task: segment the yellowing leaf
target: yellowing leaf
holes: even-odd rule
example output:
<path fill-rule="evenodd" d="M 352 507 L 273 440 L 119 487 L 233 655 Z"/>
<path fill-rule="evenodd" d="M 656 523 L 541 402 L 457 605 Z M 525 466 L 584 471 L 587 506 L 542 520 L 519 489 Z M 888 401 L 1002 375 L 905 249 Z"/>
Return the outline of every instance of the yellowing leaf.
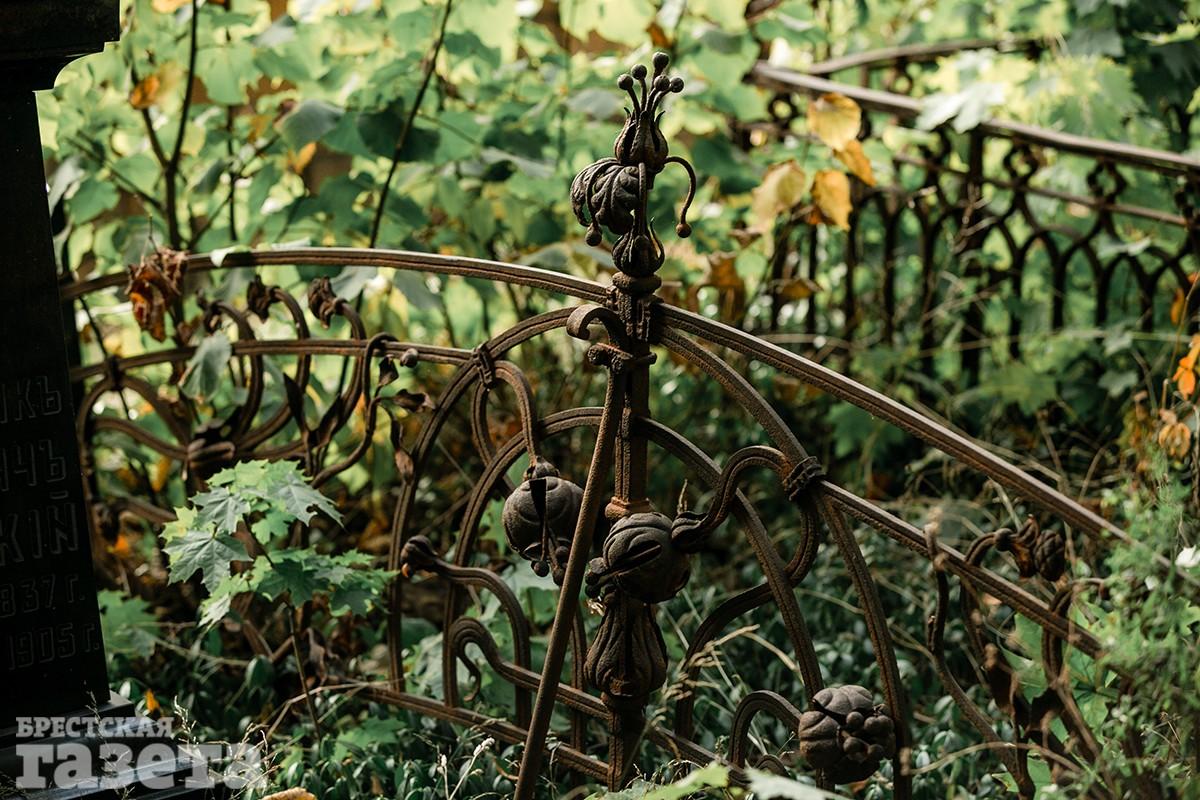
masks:
<path fill-rule="evenodd" d="M 154 492 L 161 492 L 170 476 L 172 467 L 174 463 L 172 459 L 166 456 L 162 456 L 156 463 L 154 472 L 150 479 L 150 483 Z"/>
<path fill-rule="evenodd" d="M 699 293 L 701 289 L 708 288 L 715 289 L 720 300 L 719 313 L 723 319 L 734 321 L 740 320 L 745 310 L 746 298 L 746 284 L 736 268 L 736 254 L 728 252 L 719 252 L 708 255 L 708 273 L 703 280 L 689 287 L 686 300 L 687 307 L 696 311 L 699 306 Z"/>
<path fill-rule="evenodd" d="M 316 800 L 315 796 L 303 788 L 294 788 L 272 794 L 265 797 L 261 800 Z"/>
<path fill-rule="evenodd" d="M 144 694 L 147 713 L 151 714 L 159 710 L 161 707 L 154 694 L 151 690 L 147 689 Z"/>
<path fill-rule="evenodd" d="M 111 552 L 120 557 L 126 557 L 132 554 L 132 547 L 128 537 L 123 531 L 118 533 L 117 539 L 110 547 Z"/>
<path fill-rule="evenodd" d="M 745 292 L 745 282 L 736 270 L 736 255 L 731 253 L 714 253 L 709 258 L 710 272 L 706 284 L 720 290 Z"/>
<path fill-rule="evenodd" d="M 775 288 L 775 293 L 787 301 L 806 299 L 814 295 L 820 288 L 818 284 L 807 278 L 800 277 L 787 281 L 780 282 Z"/>
<path fill-rule="evenodd" d="M 289 169 L 298 174 L 302 173 L 312 160 L 316 152 L 317 148 L 316 142 L 310 142 L 302 147 L 297 151 L 289 151 L 287 158 L 287 162 Z"/>
<path fill-rule="evenodd" d="M 1182 289 L 1177 287 L 1175 290 L 1174 298 L 1170 308 L 1170 317 L 1172 324 L 1177 325 L 1182 319 L 1186 304 L 1186 297 Z"/>
<path fill-rule="evenodd" d="M 135 86 L 130 95 L 130 102 L 133 107 L 138 110 L 148 109 L 156 103 L 161 86 L 161 81 L 157 74 L 152 74 L 143 79 Z"/>
<path fill-rule="evenodd" d="M 1197 360 L 1200 359 L 1200 333 L 1192 337 L 1189 346 L 1189 351 L 1180 361 L 1180 367 L 1191 370 L 1196 368 Z"/>
<path fill-rule="evenodd" d="M 812 221 L 835 225 L 844 230 L 849 230 L 849 215 L 852 210 L 849 181 L 845 173 L 835 170 L 821 170 L 815 176 L 812 188 L 812 193 L 815 213 Z"/>
<path fill-rule="evenodd" d="M 127 466 L 120 466 L 115 472 L 116 477 L 128 488 L 132 490 L 136 488 L 139 482 L 138 476 Z"/>
<path fill-rule="evenodd" d="M 1180 360 L 1172 379 L 1181 395 L 1186 399 L 1190 399 L 1195 391 L 1197 383 L 1196 369 L 1198 360 L 1200 360 L 1200 333 L 1193 336 L 1189 343 L 1189 350 Z"/>
<path fill-rule="evenodd" d="M 772 166 L 765 175 L 760 185 L 753 190 L 751 213 L 753 220 L 751 230 L 758 232 L 766 232 L 771 230 L 780 214 L 790 210 L 799 204 L 805 193 L 805 173 L 793 159 L 783 163 Z"/>
<path fill-rule="evenodd" d="M 876 184 L 871 164 L 864 152 L 860 140 L 854 139 L 847 143 L 845 147 L 834 151 L 835 156 L 848 167 L 851 173 L 868 186 L 872 186 Z"/>
<path fill-rule="evenodd" d="M 152 0 L 152 8 L 159 13 L 173 13 L 182 7 L 189 4 L 192 0 Z"/>
<path fill-rule="evenodd" d="M 1190 399 L 1196 388 L 1196 373 L 1192 370 L 1185 370 L 1181 368 L 1175 375 L 1175 381 L 1180 392 L 1184 398 Z"/>
<path fill-rule="evenodd" d="M 272 124 L 274 117 L 269 114 L 258 114 L 250 117 L 250 130 L 248 136 L 248 142 L 253 143 L 260 139 Z"/>
<path fill-rule="evenodd" d="M 809 131 L 834 151 L 844 149 L 849 142 L 856 139 L 861 125 L 861 110 L 855 101 L 836 93 L 827 93 L 809 103 L 807 115 Z"/>

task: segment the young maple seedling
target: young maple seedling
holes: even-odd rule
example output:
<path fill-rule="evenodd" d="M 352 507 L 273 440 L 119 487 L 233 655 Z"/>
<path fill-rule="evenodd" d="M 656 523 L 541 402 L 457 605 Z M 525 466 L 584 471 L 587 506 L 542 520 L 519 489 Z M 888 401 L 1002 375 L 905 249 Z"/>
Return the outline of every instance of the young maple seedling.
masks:
<path fill-rule="evenodd" d="M 308 483 L 296 462 L 259 460 L 243 462 L 219 472 L 208 481 L 210 489 L 191 498 L 189 506 L 175 508 L 176 520 L 167 524 L 163 531 L 171 584 L 187 580 L 198 572 L 209 595 L 201 605 L 201 628 L 210 627 L 229 615 L 234 597 L 246 594 L 286 605 L 292 645 L 305 698 L 318 735 L 321 727 L 312 705 L 296 627 L 297 608 L 318 598 L 325 598 L 331 616 L 365 615 L 383 593 L 394 572 L 371 567 L 372 556 L 354 551 L 330 556 L 311 547 L 289 547 L 285 545 L 293 524 L 307 525 L 320 512 L 340 523 L 342 516 L 332 501 Z M 252 556 L 237 533 L 243 524 L 262 552 Z M 246 566 L 234 571 L 236 562 Z"/>

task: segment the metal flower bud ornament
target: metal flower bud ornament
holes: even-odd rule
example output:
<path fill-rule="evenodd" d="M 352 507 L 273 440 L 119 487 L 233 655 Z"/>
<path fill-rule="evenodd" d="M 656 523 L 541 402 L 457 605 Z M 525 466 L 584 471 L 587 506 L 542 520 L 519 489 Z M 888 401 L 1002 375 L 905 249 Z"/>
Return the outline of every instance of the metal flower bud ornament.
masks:
<path fill-rule="evenodd" d="M 507 541 L 511 547 L 532 564 L 534 571 L 543 576 L 553 571 L 555 581 L 561 584 L 562 574 L 571 543 L 572 534 L 576 525 L 583 491 L 578 485 L 562 478 L 554 465 L 542 458 L 530 466 L 525 480 L 507 499 L 503 508 L 502 519 Z"/>
<path fill-rule="evenodd" d="M 661 105 L 668 94 L 681 92 L 685 86 L 681 77 L 670 78 L 664 73 L 670 61 L 668 54 L 658 52 L 653 58 L 654 75 L 649 80 L 646 66 L 638 65 L 618 78 L 617 85 L 629 95 L 633 107 L 626 109 L 627 120 L 614 145 L 614 156 L 592 163 L 577 175 L 571 186 L 572 207 L 581 224 L 587 227 L 586 241 L 594 247 L 603 242 L 602 227 L 619 237 L 613 247 L 613 259 L 618 270 L 636 279 L 650 278 L 662 265 L 664 257 L 663 247 L 648 218 L 647 201 L 656 177 L 672 162 L 681 165 L 688 175 L 689 189 L 675 231 L 682 239 L 690 236 L 691 228 L 687 221 L 687 213 L 696 191 L 696 177 L 691 165 L 681 157 L 669 155 L 668 144 L 660 129 Z"/>
<path fill-rule="evenodd" d="M 798 729 L 799 752 L 811 766 L 822 770 L 834 783 L 845 784 L 863 780 L 873 774 L 882 761 L 893 756 L 896 749 L 895 725 L 882 706 L 875 705 L 870 691 L 856 684 L 822 689 L 813 697 L 813 708 L 801 716 Z"/>

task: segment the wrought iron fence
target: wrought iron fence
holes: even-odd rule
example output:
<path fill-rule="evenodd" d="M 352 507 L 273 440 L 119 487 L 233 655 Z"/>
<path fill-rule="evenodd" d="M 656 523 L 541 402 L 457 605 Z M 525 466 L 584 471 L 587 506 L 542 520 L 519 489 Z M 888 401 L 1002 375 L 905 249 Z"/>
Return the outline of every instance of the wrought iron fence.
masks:
<path fill-rule="evenodd" d="M 904 45 L 846 54 L 811 64 L 805 71 L 807 75 L 846 82 L 843 73 L 857 73 L 859 85 L 901 95 L 909 95 L 915 87 L 917 73 L 944 58 L 971 51 L 990 50 L 1000 53 L 1021 53 L 1034 60 L 1045 49 L 1038 39 L 1010 38 L 1006 39 L 962 39 L 939 42 Z"/>
<path fill-rule="evenodd" d="M 159 391 L 154 375 L 177 375 L 196 347 L 184 345 L 82 365 L 73 373 L 83 392 L 78 427 L 96 535 L 109 535 L 121 514 L 161 523 L 171 517 L 169 501 L 106 490 L 97 456 L 101 441 L 149 448 L 195 489 L 217 468 L 248 458 L 301 459 L 318 487 L 371 459 L 379 442 L 404 459 L 390 534 L 389 563 L 402 574 L 388 598 L 390 674 L 374 688 L 374 698 L 525 746 L 516 796 L 530 798 L 553 736 L 553 762 L 614 787 L 625 783 L 645 746 L 682 765 L 725 758 L 740 779 L 751 755 L 750 726 L 762 714 L 781 720 L 801 761 L 792 768 L 770 753 L 752 758 L 757 767 L 806 771 L 823 787 L 865 779 L 884 767 L 895 798 L 911 797 L 913 706 L 896 655 L 896 625 L 886 612 L 863 541 L 889 541 L 915 556 L 935 581 L 925 641 L 937 676 L 987 748 L 1012 774 L 1021 796 L 1032 797 L 1031 752 L 1064 780 L 1083 772 L 1100 754 L 1096 737 L 1079 710 L 1063 666 L 1069 653 L 1100 657 L 1103 646 L 1071 616 L 1072 602 L 1090 584 L 1073 579 L 1071 541 L 1129 541 L 1114 525 L 959 433 L 846 376 L 751 334 L 668 304 L 655 295 L 664 252 L 645 210 L 655 177 L 667 167 L 693 168 L 670 153 L 656 122 L 663 98 L 683 88 L 659 53 L 650 72 L 638 66 L 617 83 L 630 94 L 631 112 L 613 153 L 579 173 L 570 195 L 591 242 L 611 233 L 617 274 L 610 285 L 516 264 L 387 250 L 306 249 L 189 256 L 163 254 L 127 276 L 106 276 L 63 287 L 69 303 L 127 286 L 149 330 L 211 274 L 254 269 L 242 302 L 218 300 L 205 304 L 204 327 L 233 332 L 233 379 L 243 391 L 231 412 L 209 419 Z M 831 481 L 733 357 L 788 375 L 901 429 L 967 470 L 1006 489 L 1031 516 L 1024 528 L 989 531 L 960 549 L 939 540 L 938 524 L 912 521 Z M 562 306 L 522 321 L 471 350 L 412 343 L 366 329 L 353 304 L 335 296 L 328 278 L 314 279 L 303 302 L 274 284 L 277 271 L 297 265 L 408 270 L 528 287 L 563 299 Z M 800 692 L 763 685 L 739 697 L 723 747 L 704 746 L 694 713 L 707 688 L 695 679 L 716 641 L 758 609 L 772 609 L 788 633 L 772 646 L 793 659 Z M 757 423 L 758 443 L 716 457 L 649 414 L 662 353 L 699 371 Z M 832 682 L 816 656 L 815 642 L 835 632 L 814 629 L 796 594 L 824 552 L 846 569 L 875 663 L 863 666 L 864 685 Z M 659 626 L 658 607 L 702 581 L 699 561 L 726 519 L 760 577 L 725 599 L 687 633 L 687 652 L 670 660 Z M 586 366 L 605 381 L 604 403 L 547 411 L 534 381 L 513 360 L 518 349 L 561 333 L 585 347 Z M 414 584 L 439 586 L 441 681 L 432 691 L 420 691 L 406 675 L 404 633 Z M 1044 689 L 1029 700 L 994 620 L 1016 614 L 1040 630 Z M 503 577 L 516 569 L 548 577 L 559 587 L 553 621 L 539 625 Z M 684 478 L 701 488 L 702 510 L 661 514 L 647 496 L 651 471 L 687 496 Z M 400 417 L 393 389 L 401 374 L 431 390 L 427 413 L 414 432 Z M 786 498 L 792 520 L 763 516 L 742 488 L 750 469 L 770 475 L 770 495 Z M 348 365 L 341 391 L 313 409 L 312 366 L 320 358 Z M 513 688 L 506 718 L 475 707 L 482 671 Z M 453 467 L 465 475 L 459 493 L 433 490 L 448 440 L 467 441 Z M 647 719 L 643 711 L 673 668 L 685 676 L 665 718 Z M 579 483 L 569 481 L 548 456 L 565 451 L 588 461 Z M 512 396 L 517 424 L 498 438 L 492 422 L 502 394 Z M 496 602 L 508 630 L 503 643 L 479 619 L 478 608 Z M 949 622 L 964 629 L 968 658 L 949 658 L 944 633 Z M 503 503 L 503 544 L 481 535 L 488 509 Z M 759 69 L 758 78 L 823 92 L 827 84 Z M 685 202 L 675 232 L 689 236 Z M 860 93 L 859 100 L 873 110 L 886 101 Z M 540 665 L 531 642 L 547 637 Z M 508 476 L 524 464 L 524 479 L 514 485 Z"/>
<path fill-rule="evenodd" d="M 776 93 L 771 107 L 781 133 L 788 130 L 804 105 L 797 100 L 839 92 L 864 108 L 862 139 L 899 127 L 913 131 L 913 138 L 890 155 L 890 176 L 873 187 L 853 178 L 855 203 L 846 235 L 797 224 L 784 233 L 796 258 L 779 266 L 777 278 L 805 277 L 835 290 L 809 303 L 802 322 L 806 334 L 838 342 L 843 350 L 880 343 L 915 347 L 926 375 L 946 374 L 934 364 L 938 348 L 951 341 L 961 349 L 961 385 L 975 385 L 988 353 L 992 364 L 1019 357 L 1023 336 L 1071 328 L 1092 331 L 1124 323 L 1141 332 L 1173 330 L 1180 316 L 1188 317 L 1200 307 L 1191 280 L 1200 269 L 1200 161 L 1179 154 L 1077 136 L 993 118 L 959 134 L 947 123 L 927 132 L 914 131 L 923 103 L 906 95 L 819 78 L 859 68 L 863 83 L 906 91 L 912 87 L 913 69 L 957 49 L 999 46 L 1028 49 L 1029 43 L 958 42 L 942 47 L 901 48 L 821 62 L 810 75 L 759 63 L 748 80 Z M 918 331 L 916 341 L 902 341 L 904 330 Z"/>

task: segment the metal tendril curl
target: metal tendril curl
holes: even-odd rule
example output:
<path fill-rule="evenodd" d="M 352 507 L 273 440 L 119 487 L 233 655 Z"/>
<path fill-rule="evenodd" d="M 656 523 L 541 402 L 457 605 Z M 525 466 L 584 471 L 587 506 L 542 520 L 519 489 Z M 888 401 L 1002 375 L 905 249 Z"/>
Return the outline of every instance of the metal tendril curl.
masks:
<path fill-rule="evenodd" d="M 636 278 L 650 277 L 661 267 L 664 259 L 663 246 L 647 216 L 647 201 L 656 176 L 671 162 L 681 165 L 688 175 L 689 189 L 676 226 L 677 235 L 686 239 L 692 232 L 686 216 L 695 195 L 697 183 L 694 169 L 684 158 L 669 155 L 669 146 L 660 128 L 662 102 L 668 94 L 682 92 L 685 83 L 678 77 L 670 78 L 665 73 L 670 61 L 668 54 L 657 52 L 653 58 L 654 75 L 648 82 L 648 69 L 640 64 L 618 78 L 617 86 L 628 94 L 632 107 L 626 109 L 626 123 L 614 142 L 614 156 L 594 162 L 576 175 L 571 187 L 572 208 L 581 225 L 587 228 L 586 242 L 594 247 L 602 242 L 602 228 L 619 237 L 613 247 L 613 259 L 618 270 Z M 640 85 L 640 96 L 634 87 Z"/>

